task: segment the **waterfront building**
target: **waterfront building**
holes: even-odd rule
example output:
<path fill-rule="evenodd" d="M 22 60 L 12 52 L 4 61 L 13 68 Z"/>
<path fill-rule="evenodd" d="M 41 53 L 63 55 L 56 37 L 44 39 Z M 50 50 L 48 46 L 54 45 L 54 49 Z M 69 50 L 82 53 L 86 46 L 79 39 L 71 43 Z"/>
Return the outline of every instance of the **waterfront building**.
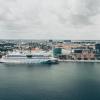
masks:
<path fill-rule="evenodd" d="M 95 46 L 96 52 L 96 59 L 99 59 L 100 61 L 100 44 L 96 44 Z"/>
<path fill-rule="evenodd" d="M 55 48 L 54 47 L 53 52 L 54 57 L 57 57 L 62 54 L 62 48 Z"/>

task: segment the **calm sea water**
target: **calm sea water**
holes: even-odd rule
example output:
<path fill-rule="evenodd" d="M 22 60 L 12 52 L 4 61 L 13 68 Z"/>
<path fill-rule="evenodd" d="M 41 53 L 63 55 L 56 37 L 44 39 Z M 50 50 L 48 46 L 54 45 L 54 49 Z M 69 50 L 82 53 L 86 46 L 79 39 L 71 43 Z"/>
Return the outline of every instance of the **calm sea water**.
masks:
<path fill-rule="evenodd" d="M 44 65 L 10 65 L 0 64 L 0 100 L 100 100 L 100 63 L 61 63 L 57 65 L 50 65 L 52 66 L 47 65 L 43 66 Z"/>

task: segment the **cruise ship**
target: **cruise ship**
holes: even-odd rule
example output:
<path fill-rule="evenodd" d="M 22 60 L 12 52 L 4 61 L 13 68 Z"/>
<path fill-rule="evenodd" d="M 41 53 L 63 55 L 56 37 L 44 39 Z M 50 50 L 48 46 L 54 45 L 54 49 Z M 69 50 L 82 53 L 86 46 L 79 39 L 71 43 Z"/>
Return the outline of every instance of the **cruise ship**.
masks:
<path fill-rule="evenodd" d="M 41 52 L 36 52 L 38 53 L 35 52 L 31 54 L 29 54 L 21 52 L 11 52 L 7 53 L 4 57 L 3 55 L 2 58 L 0 60 L 1 63 L 13 63 L 17 64 L 15 63 L 20 64 L 26 64 L 24 63 L 29 64 L 57 64 L 58 62 L 58 60 L 51 55 L 47 53 Z"/>

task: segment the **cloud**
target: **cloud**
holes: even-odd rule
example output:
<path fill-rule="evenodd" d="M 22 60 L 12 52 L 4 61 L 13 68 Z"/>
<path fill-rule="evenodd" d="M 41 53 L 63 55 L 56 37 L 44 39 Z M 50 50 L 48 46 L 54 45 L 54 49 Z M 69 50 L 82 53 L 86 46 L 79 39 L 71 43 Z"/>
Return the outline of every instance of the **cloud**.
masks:
<path fill-rule="evenodd" d="M 85 39 L 86 35 L 83 34 L 90 32 L 90 33 L 94 32 L 95 33 L 96 31 L 96 34 L 100 32 L 99 27 L 96 25 L 99 25 L 100 22 L 96 19 L 99 18 L 100 12 L 100 1 L 98 0 L 0 0 L 0 34 L 2 37 L 0 38 L 14 38 L 12 37 L 21 38 L 32 38 L 31 36 L 33 36 L 33 38 L 36 38 L 40 35 L 42 38 L 47 38 L 48 36 L 51 38 L 53 38 L 53 36 L 57 35 L 58 38 L 68 36 L 70 38 L 75 38 L 75 36 L 82 38 L 84 38 L 80 36 L 84 36 Z M 95 28 L 95 29 L 92 28 L 96 27 Z"/>
<path fill-rule="evenodd" d="M 91 21 L 91 17 L 93 17 L 99 14 L 100 14 L 100 1 L 98 0 L 93 1 L 95 0 L 66 0 L 68 1 L 67 4 L 65 4 L 67 3 L 63 4 L 67 6 L 64 6 L 63 11 L 57 13 L 59 13 L 58 15 L 59 19 L 63 24 L 63 22 L 65 23 L 69 23 L 74 26 L 79 25 L 77 26 L 90 25 L 94 23 L 94 22 Z"/>

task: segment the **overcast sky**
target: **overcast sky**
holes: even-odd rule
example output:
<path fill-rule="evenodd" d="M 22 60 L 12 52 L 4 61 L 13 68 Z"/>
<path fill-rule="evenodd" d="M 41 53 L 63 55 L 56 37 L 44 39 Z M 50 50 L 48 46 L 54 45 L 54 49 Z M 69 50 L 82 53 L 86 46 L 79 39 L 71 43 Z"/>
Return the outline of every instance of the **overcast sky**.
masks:
<path fill-rule="evenodd" d="M 0 39 L 44 39 L 100 39 L 100 0 L 0 0 Z"/>

